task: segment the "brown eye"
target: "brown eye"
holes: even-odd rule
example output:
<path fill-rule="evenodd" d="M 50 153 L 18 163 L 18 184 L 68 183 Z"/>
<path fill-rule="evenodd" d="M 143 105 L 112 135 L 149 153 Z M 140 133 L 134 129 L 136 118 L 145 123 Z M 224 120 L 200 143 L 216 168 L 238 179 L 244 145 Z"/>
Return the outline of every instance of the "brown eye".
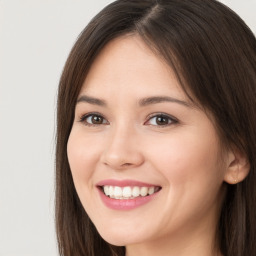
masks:
<path fill-rule="evenodd" d="M 104 120 L 101 116 L 93 115 L 92 114 L 91 120 L 92 124 L 102 124 Z"/>
<path fill-rule="evenodd" d="M 157 114 L 159 115 L 155 115 L 150 118 L 146 123 L 147 124 L 154 126 L 166 126 L 174 124 L 178 122 L 176 119 L 170 116 L 162 114 Z"/>
<path fill-rule="evenodd" d="M 165 125 L 169 124 L 169 118 L 167 118 L 163 116 L 159 116 L 157 117 L 156 118 L 156 124 L 159 125 Z"/>
<path fill-rule="evenodd" d="M 108 123 L 106 119 L 100 115 L 96 114 L 88 114 L 84 116 L 83 116 L 80 121 L 84 123 L 89 126 L 92 125 L 99 125 L 106 124 Z"/>

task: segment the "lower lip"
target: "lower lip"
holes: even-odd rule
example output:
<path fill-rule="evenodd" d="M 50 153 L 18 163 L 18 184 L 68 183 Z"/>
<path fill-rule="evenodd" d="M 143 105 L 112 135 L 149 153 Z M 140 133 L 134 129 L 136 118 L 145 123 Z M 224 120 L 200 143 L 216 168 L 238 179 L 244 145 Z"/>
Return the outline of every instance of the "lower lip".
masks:
<path fill-rule="evenodd" d="M 109 197 L 105 195 L 101 189 L 99 187 L 99 193 L 101 198 L 103 202 L 108 208 L 116 210 L 131 210 L 139 207 L 149 202 L 155 197 L 158 192 L 154 193 L 154 194 L 143 197 L 140 197 L 140 196 L 133 199 L 114 199 Z"/>

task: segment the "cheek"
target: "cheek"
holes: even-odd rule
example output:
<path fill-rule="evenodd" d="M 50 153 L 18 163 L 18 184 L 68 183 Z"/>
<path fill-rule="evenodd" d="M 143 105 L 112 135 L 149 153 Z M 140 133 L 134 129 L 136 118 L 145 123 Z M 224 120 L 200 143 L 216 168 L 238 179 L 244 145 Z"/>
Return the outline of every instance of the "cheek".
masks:
<path fill-rule="evenodd" d="M 88 184 L 95 168 L 98 158 L 99 154 L 100 144 L 95 143 L 90 136 L 85 136 L 80 132 L 75 129 L 71 131 L 67 146 L 67 151 L 68 159 L 73 178 L 76 188 L 78 188 L 79 184 L 84 182 Z"/>
<path fill-rule="evenodd" d="M 148 153 L 156 169 L 160 171 L 167 181 L 175 186 L 184 186 L 190 183 L 199 185 L 202 183 L 211 183 L 218 178 L 220 183 L 223 175 L 223 169 L 220 165 L 219 152 L 219 145 L 214 134 L 207 135 L 203 137 L 198 133 L 185 134 L 181 133 L 180 135 L 176 134 L 167 138 L 161 140 L 151 141 L 151 142 L 154 147 L 148 148 Z"/>
<path fill-rule="evenodd" d="M 94 209 L 94 201 L 91 197 L 91 194 L 94 189 L 94 184 L 93 179 L 95 170 L 97 167 L 100 151 L 101 145 L 100 141 L 95 141 L 95 138 L 91 138 L 94 136 L 87 136 L 81 131 L 76 127 L 72 129 L 68 142 L 67 147 L 67 151 L 68 159 L 75 188 L 79 198 L 83 206 L 83 208 L 87 210 L 90 209 L 91 216 L 95 214 Z"/>
<path fill-rule="evenodd" d="M 205 216 L 211 211 L 212 207 L 218 207 L 220 200 L 221 187 L 223 182 L 223 167 L 220 166 L 219 155 L 219 146 L 214 136 L 213 139 L 205 137 L 200 139 L 198 136 L 190 136 L 182 135 L 173 137 L 160 143 L 153 143 L 154 147 L 151 150 L 151 158 L 155 168 L 161 174 L 165 181 L 164 188 L 168 197 L 164 206 L 165 212 L 173 212 L 172 218 L 176 220 L 179 223 L 183 223 L 184 220 L 199 220 Z M 169 224 L 169 215 L 162 220 Z"/>

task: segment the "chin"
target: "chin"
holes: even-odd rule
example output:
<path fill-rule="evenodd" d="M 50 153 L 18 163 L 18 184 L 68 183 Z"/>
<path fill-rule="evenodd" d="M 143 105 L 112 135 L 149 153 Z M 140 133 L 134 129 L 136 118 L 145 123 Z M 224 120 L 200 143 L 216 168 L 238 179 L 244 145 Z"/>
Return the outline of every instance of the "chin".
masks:
<path fill-rule="evenodd" d="M 108 229 L 101 232 L 101 230 L 98 230 L 98 231 L 100 235 L 104 240 L 110 244 L 117 246 L 126 246 L 130 244 L 134 244 L 139 243 L 144 239 L 139 239 L 138 234 L 135 235 L 134 232 L 130 233 L 129 233 L 124 229 L 120 231 L 112 229 Z"/>
<path fill-rule="evenodd" d="M 102 238 L 107 242 L 112 245 L 117 246 L 126 246 L 126 245 L 131 243 L 130 238 L 129 240 L 125 234 L 113 234 L 110 232 L 107 233 L 107 235 L 104 231 L 103 233 L 99 233 Z"/>

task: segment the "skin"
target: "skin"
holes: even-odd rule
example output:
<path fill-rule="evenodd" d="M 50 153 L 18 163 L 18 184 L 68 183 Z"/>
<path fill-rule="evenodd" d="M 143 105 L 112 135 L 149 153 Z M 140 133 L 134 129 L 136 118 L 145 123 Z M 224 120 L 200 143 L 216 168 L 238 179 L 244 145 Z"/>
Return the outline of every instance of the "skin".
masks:
<path fill-rule="evenodd" d="M 205 113 L 190 102 L 181 88 L 170 67 L 150 50 L 137 35 L 128 35 L 113 40 L 103 49 L 94 62 L 85 80 L 78 99 L 85 95 L 105 101 L 106 106 L 98 105 L 96 101 L 92 102 L 81 101 L 77 103 L 74 121 L 67 147 L 68 157 L 75 186 L 79 197 L 86 211 L 102 237 L 108 242 L 115 245 L 126 245 L 126 256 L 145 255 L 203 256 L 212 255 L 220 255 L 215 245 L 215 231 L 224 194 L 223 182 L 228 179 L 232 182 L 232 176 L 240 177 L 236 168 L 238 161 L 232 152 L 223 152 L 220 141 L 213 123 Z M 114 210 L 105 206 L 100 198 L 96 183 L 106 179 L 112 179 L 119 180 L 130 179 L 152 184 L 160 185 L 162 189 L 149 203 L 128 211 Z M 165 101 L 141 106 L 139 103 L 142 98 L 164 96 L 172 97 L 175 101 Z M 80 119 L 90 112 L 97 112 L 102 118 L 102 123 L 92 125 L 90 117 Z M 156 122 L 156 117 L 160 112 L 173 118 L 168 120 L 167 125 L 163 125 Z"/>

